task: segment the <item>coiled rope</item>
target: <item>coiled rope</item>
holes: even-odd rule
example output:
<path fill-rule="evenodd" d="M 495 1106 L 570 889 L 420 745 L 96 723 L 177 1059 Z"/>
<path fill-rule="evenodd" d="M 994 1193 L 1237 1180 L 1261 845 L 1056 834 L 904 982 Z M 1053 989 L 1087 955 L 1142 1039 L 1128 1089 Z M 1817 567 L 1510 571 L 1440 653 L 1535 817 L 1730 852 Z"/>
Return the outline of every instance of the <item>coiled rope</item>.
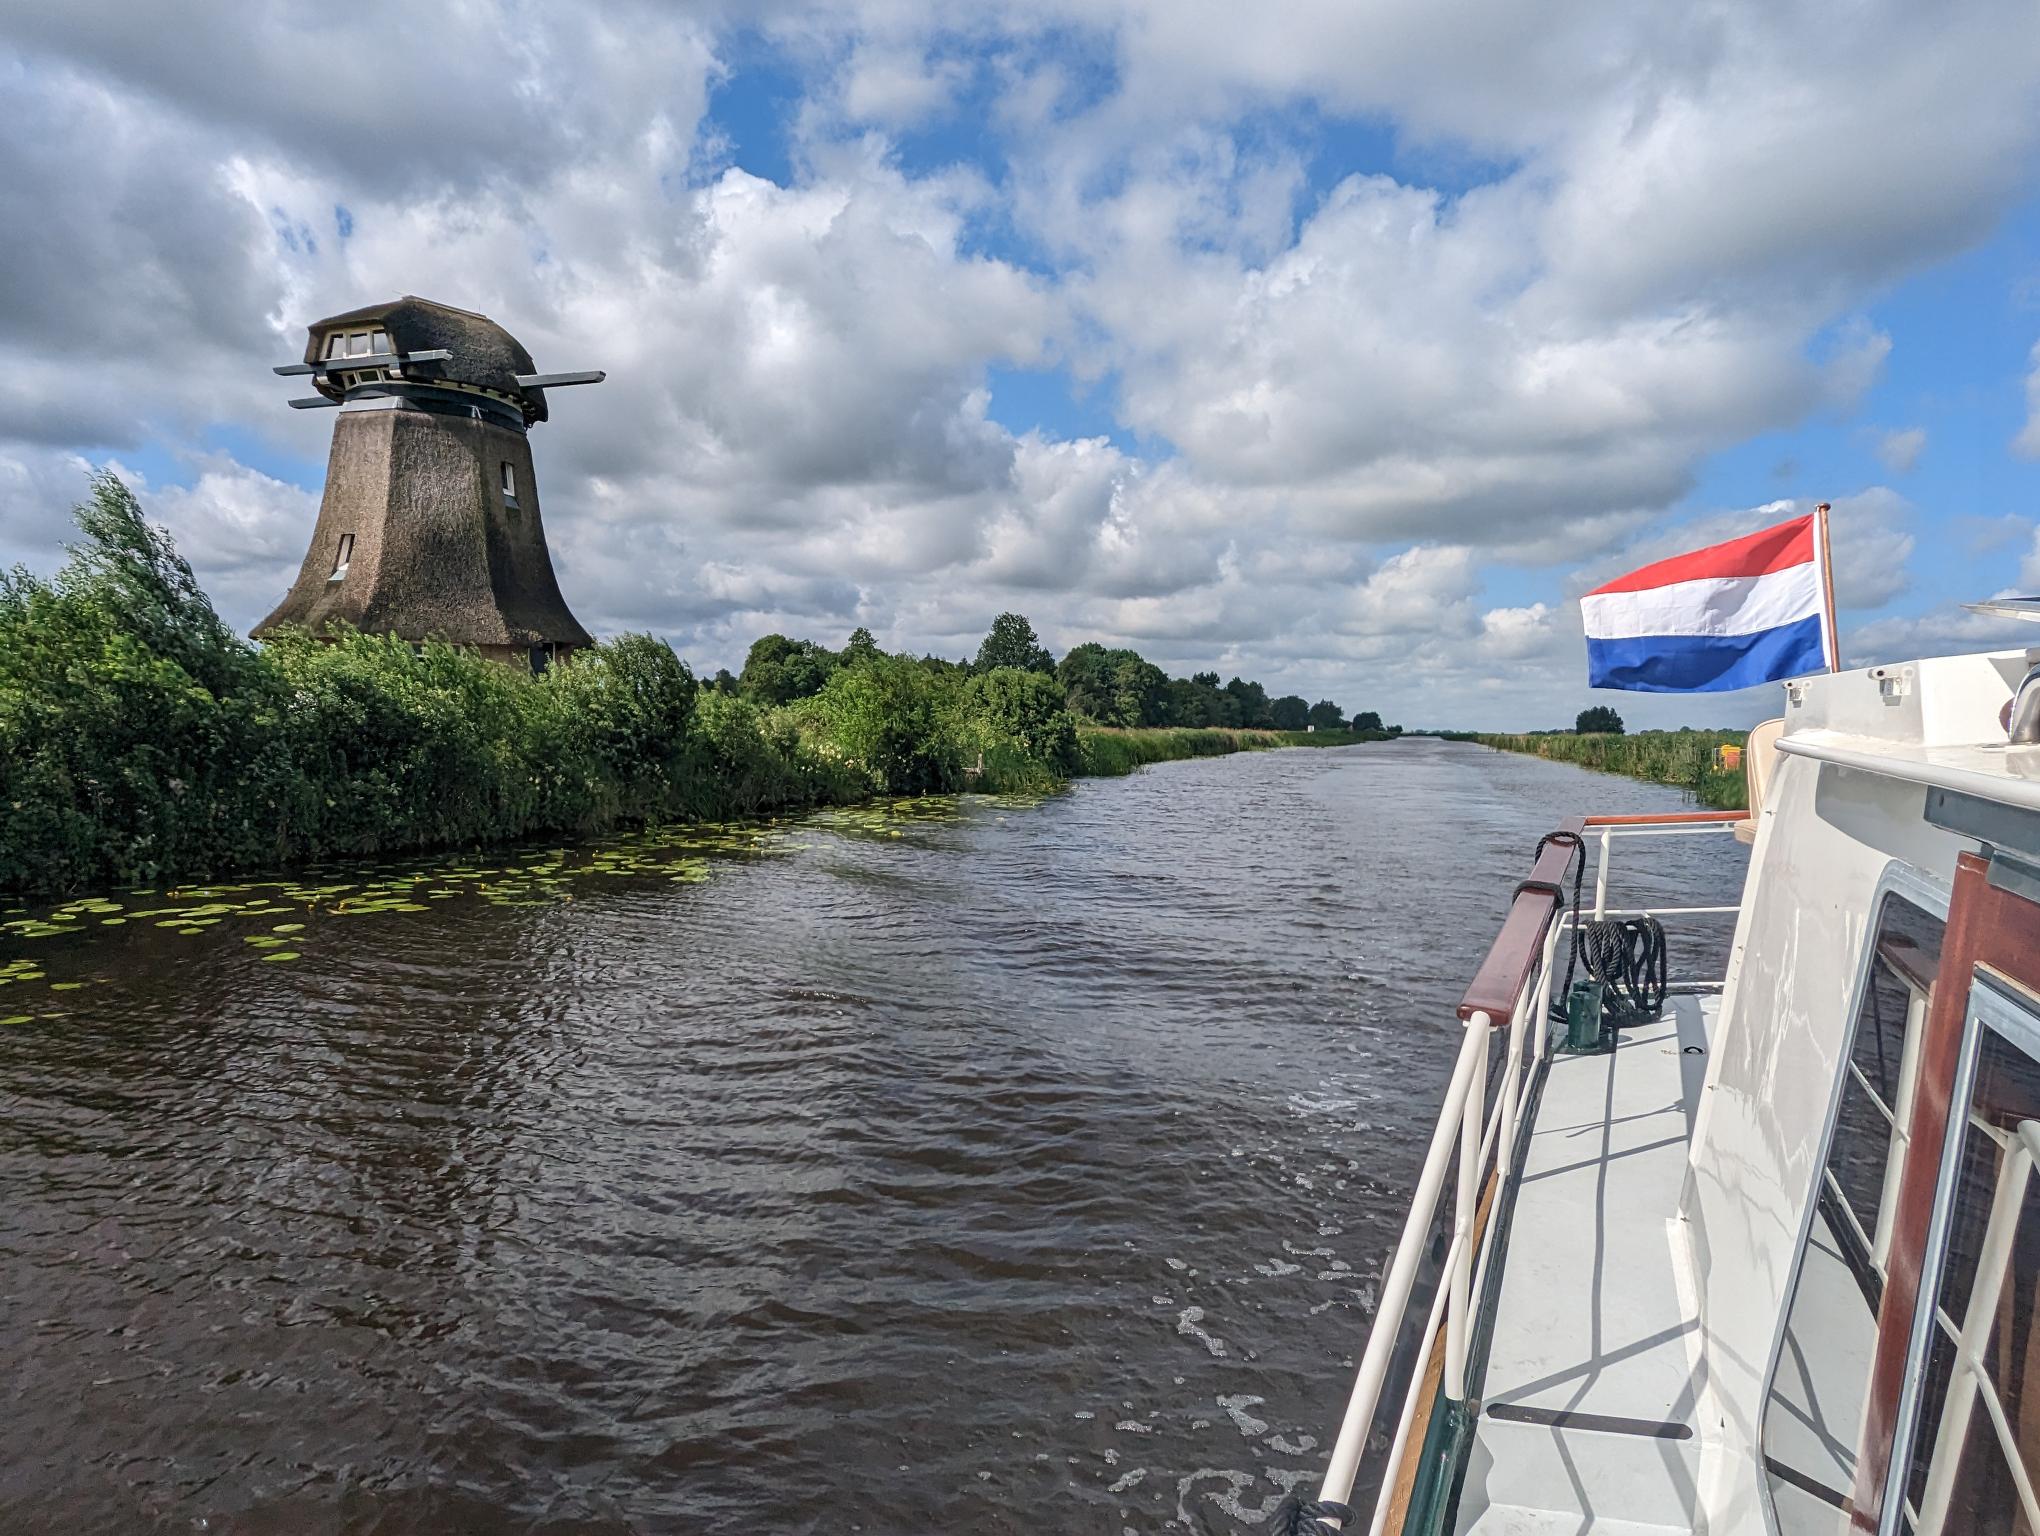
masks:
<path fill-rule="evenodd" d="M 1583 961 L 1588 975 L 1602 984 L 1602 1018 L 1618 1029 L 1657 1019 L 1662 1012 L 1668 988 L 1668 959 L 1664 930 L 1656 918 L 1646 917 L 1584 921 L 1580 915 L 1585 858 L 1583 839 L 1571 832 L 1553 832 L 1540 839 L 1534 854 L 1539 858 L 1548 846 L 1568 847 L 1574 929 L 1563 983 L 1550 1007 L 1551 1018 L 1563 1023 L 1577 970 Z M 1563 870 L 1559 882 L 1551 887 L 1536 884 L 1565 901 Z"/>
<path fill-rule="evenodd" d="M 1589 975 L 1602 983 L 1603 1021 L 1618 1028 L 1655 1021 L 1662 1015 L 1668 988 L 1668 961 L 1665 935 L 1661 924 L 1651 916 L 1589 922 L 1576 930 L 1575 950 L 1584 958 Z"/>

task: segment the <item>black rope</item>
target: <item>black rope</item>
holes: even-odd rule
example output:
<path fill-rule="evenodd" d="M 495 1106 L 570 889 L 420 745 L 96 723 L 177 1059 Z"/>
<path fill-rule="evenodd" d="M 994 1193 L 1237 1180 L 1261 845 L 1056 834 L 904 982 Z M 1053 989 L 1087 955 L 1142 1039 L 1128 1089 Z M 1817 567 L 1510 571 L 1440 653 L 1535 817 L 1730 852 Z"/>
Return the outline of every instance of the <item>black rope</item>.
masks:
<path fill-rule="evenodd" d="M 1582 925 L 1576 947 L 1585 961 L 1589 975 L 1603 984 L 1602 1009 L 1604 1021 L 1618 1028 L 1653 1021 L 1662 1015 L 1668 988 L 1668 958 L 1664 931 L 1657 919 L 1647 916 L 1594 922 Z"/>
<path fill-rule="evenodd" d="M 1274 1536 L 1334 1536 L 1353 1520 L 1355 1512 L 1349 1505 L 1329 1500 L 1313 1500 L 1292 1489 L 1275 1512 L 1269 1527 Z M 1328 1526 L 1325 1521 L 1338 1522 Z"/>

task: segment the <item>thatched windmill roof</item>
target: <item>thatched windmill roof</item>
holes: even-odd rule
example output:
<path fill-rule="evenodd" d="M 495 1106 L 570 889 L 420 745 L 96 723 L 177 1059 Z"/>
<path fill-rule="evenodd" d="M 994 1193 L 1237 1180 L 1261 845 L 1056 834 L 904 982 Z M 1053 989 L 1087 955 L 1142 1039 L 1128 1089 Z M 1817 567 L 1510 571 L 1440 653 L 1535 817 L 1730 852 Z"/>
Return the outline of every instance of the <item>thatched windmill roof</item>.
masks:
<path fill-rule="evenodd" d="M 507 330 L 483 315 L 410 294 L 384 303 L 368 305 L 314 322 L 309 328 L 304 362 L 319 364 L 325 337 L 333 331 L 374 327 L 385 331 L 395 352 L 406 353 L 444 350 L 452 354 L 447 360 L 411 370 L 419 377 L 479 387 L 520 399 L 528 421 L 546 421 L 548 414 L 543 390 L 519 386 L 518 377 L 536 372 L 530 354 Z M 335 379 L 321 375 L 314 385 L 330 398 L 339 399 L 344 391 Z"/>

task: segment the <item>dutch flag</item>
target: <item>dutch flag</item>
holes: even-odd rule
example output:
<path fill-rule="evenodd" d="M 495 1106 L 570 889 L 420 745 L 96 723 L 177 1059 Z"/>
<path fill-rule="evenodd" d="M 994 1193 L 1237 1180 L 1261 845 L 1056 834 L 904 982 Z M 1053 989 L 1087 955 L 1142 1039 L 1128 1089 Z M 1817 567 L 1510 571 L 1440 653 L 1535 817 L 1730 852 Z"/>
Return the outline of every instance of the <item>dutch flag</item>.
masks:
<path fill-rule="evenodd" d="M 1653 692 L 1728 691 L 1829 669 L 1835 664 L 1834 643 L 1825 583 L 1824 518 L 1812 513 L 1737 539 L 1654 563 L 1604 584 L 1581 599 L 1592 687 Z"/>

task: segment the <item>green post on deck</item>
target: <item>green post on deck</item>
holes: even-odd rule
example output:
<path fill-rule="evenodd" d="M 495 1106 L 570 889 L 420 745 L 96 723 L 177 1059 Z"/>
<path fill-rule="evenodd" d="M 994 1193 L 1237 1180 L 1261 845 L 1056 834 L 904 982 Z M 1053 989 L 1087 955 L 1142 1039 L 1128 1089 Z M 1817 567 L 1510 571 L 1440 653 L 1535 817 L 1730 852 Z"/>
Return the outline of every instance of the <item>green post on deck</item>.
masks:
<path fill-rule="evenodd" d="M 1599 1053 L 1607 1048 L 1603 1038 L 1602 1019 L 1602 985 L 1600 981 L 1589 979 L 1575 981 L 1567 998 L 1566 1009 L 1567 1027 L 1565 1039 L 1559 1050 L 1569 1054 Z"/>

